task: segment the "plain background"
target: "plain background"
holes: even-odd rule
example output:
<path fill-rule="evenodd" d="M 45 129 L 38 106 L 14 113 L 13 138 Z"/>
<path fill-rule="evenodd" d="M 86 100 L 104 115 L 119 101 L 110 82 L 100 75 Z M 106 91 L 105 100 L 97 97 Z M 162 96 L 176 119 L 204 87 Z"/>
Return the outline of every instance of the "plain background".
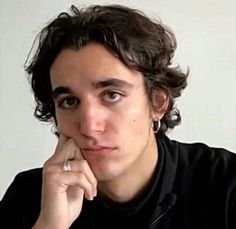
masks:
<path fill-rule="evenodd" d="M 0 0 L 0 64 L 1 68 L 0 79 L 0 198 L 18 172 L 32 168 L 42 166 L 43 162 L 53 153 L 57 139 L 51 132 L 51 125 L 41 123 L 33 117 L 34 103 L 26 75 L 23 68 L 25 60 L 35 37 L 40 30 L 49 20 L 58 15 L 59 12 L 68 10 L 71 4 L 85 6 L 89 4 L 110 3 L 123 4 L 143 10 L 147 14 L 152 17 L 160 17 L 164 23 L 170 26 L 175 33 L 178 43 L 178 48 L 173 64 L 178 64 L 186 70 L 189 65 L 190 71 L 189 86 L 177 102 L 178 107 L 181 111 L 183 120 L 181 125 L 171 132 L 170 137 L 185 142 L 194 142 L 199 141 L 204 142 L 211 146 L 223 147 L 236 152 L 236 67 L 236 0 L 175 0 L 107 1 L 78 1 L 58 0 L 54 1 L 44 0 L 31 1 L 27 0 Z"/>

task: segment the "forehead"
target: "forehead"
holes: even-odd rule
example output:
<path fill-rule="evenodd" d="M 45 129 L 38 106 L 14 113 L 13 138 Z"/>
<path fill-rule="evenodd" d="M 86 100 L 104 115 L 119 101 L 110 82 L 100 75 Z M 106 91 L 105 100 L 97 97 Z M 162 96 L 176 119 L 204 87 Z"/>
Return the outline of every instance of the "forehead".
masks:
<path fill-rule="evenodd" d="M 65 49 L 60 52 L 52 65 L 50 70 L 50 74 L 51 82 L 53 87 L 71 83 L 76 84 L 76 83 L 81 84 L 92 83 L 92 81 L 98 82 L 98 81 L 110 79 L 110 78 L 123 80 L 133 84 L 143 85 L 143 76 L 140 72 L 133 70 L 128 67 L 123 63 L 109 51 L 104 46 L 97 43 L 89 43 L 83 47 L 78 50 L 69 49 Z"/>

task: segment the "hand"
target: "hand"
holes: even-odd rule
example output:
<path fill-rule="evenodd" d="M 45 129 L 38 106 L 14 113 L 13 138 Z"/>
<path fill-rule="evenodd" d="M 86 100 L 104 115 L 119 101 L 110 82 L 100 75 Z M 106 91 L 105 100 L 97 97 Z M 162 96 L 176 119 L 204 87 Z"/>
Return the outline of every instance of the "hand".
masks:
<path fill-rule="evenodd" d="M 97 190 L 97 181 L 87 161 L 83 157 L 79 149 L 72 138 L 68 138 L 61 134 L 54 154 L 50 159 L 45 162 L 43 169 L 43 179 L 42 190 L 41 209 L 40 214 L 34 228 L 61 229 L 69 228 L 74 221 L 80 214 L 84 197 L 89 200 L 93 200 L 93 197 L 96 196 Z M 64 160 L 69 160 L 71 171 L 63 171 L 62 164 Z"/>

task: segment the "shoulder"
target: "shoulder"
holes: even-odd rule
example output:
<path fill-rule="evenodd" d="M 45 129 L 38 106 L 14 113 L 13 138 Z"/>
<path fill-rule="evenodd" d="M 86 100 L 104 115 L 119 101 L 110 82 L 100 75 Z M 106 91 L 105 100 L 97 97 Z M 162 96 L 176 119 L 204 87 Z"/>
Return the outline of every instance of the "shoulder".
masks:
<path fill-rule="evenodd" d="M 42 168 L 35 168 L 37 169 L 33 169 L 21 172 L 15 176 L 14 180 L 13 181 L 9 187 L 5 195 L 13 193 L 18 194 L 16 193 L 23 195 L 28 195 L 28 197 L 32 195 L 32 193 L 39 194 L 41 190 L 42 180 Z"/>
<path fill-rule="evenodd" d="M 194 165 L 198 164 L 202 166 L 206 166 L 209 168 L 215 169 L 219 169 L 226 172 L 227 170 L 234 171 L 236 174 L 236 169 L 235 165 L 236 161 L 236 154 L 226 149 L 222 148 L 211 147 L 203 143 L 182 143 L 175 141 L 175 143 L 178 148 L 179 153 L 183 163 L 187 165 Z"/>
<path fill-rule="evenodd" d="M 179 157 L 178 164 L 179 170 L 184 179 L 191 188 L 195 187 L 195 188 L 204 192 L 217 193 L 222 196 L 225 195 L 225 199 L 228 195 L 236 197 L 235 191 L 236 189 L 236 154 L 227 150 L 228 149 L 211 147 L 203 143 L 182 143 L 175 141 L 173 141 L 177 149 Z"/>
<path fill-rule="evenodd" d="M 164 137 L 163 140 L 166 147 L 166 152 L 176 158 L 178 164 L 179 170 L 183 176 L 187 176 L 190 179 L 195 178 L 200 181 L 209 180 L 213 181 L 214 179 L 218 182 L 225 182 L 229 181 L 236 185 L 236 154 L 227 150 L 228 149 L 221 148 L 211 147 L 203 143 L 185 143 L 169 139 L 168 137 Z"/>
<path fill-rule="evenodd" d="M 29 182 L 37 183 L 41 181 L 42 181 L 42 168 L 34 168 L 36 169 L 32 169 L 24 171 L 23 171 L 17 174 L 14 180 L 14 181 Z"/>
<path fill-rule="evenodd" d="M 36 168 L 38 169 L 33 169 L 21 172 L 15 176 L 14 180 L 13 181 L 8 188 L 3 198 L 2 202 L 6 201 L 11 198 L 16 200 L 16 198 L 19 198 L 19 201 L 22 201 L 23 197 L 27 197 L 28 198 L 38 196 L 41 194 L 42 176 L 42 168 Z"/>
<path fill-rule="evenodd" d="M 160 141 L 164 149 L 165 160 L 171 159 L 171 163 L 169 165 L 168 182 L 170 181 L 169 177 L 174 176 L 173 192 L 177 195 L 177 205 L 179 214 L 184 214 L 183 218 L 192 219 L 193 226 L 197 228 L 201 228 L 205 225 L 209 225 L 210 228 L 226 228 L 225 225 L 231 225 L 226 227 L 229 228 L 235 228 L 236 195 L 236 154 L 222 148 L 211 147 L 203 143 L 184 143 L 172 140 L 164 136 Z"/>
<path fill-rule="evenodd" d="M 40 208 L 41 197 L 42 175 L 42 168 L 34 169 L 22 172 L 16 175 L 16 176 L 11 184 L 8 188 L 0 203 L 0 215 L 4 216 L 4 223 L 9 226 L 6 228 L 13 228 L 13 225 L 20 225 L 24 222 L 26 225 L 30 225 L 34 222 L 38 215 Z"/>
<path fill-rule="evenodd" d="M 234 153 L 228 150 L 223 148 L 219 148 L 208 146 L 207 144 L 199 142 L 193 143 L 185 143 L 174 140 L 172 140 L 165 136 L 163 136 L 162 139 L 166 147 L 167 151 L 171 154 L 178 154 L 179 157 L 183 164 L 189 165 L 192 163 L 211 163 L 215 166 L 220 165 L 224 167 L 227 167 L 232 165 L 236 163 L 236 152 Z"/>

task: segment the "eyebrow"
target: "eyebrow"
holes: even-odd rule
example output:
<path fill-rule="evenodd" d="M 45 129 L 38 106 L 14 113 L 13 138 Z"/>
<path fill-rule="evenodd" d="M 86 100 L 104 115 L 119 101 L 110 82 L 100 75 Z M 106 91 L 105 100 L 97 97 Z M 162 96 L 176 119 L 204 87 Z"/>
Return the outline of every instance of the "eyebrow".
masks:
<path fill-rule="evenodd" d="M 57 88 L 53 89 L 51 96 L 52 94 L 52 99 L 54 99 L 58 98 L 59 95 L 64 94 L 68 94 L 72 93 L 71 89 L 67 87 L 62 86 L 58 86 L 60 87 L 55 87 Z"/>
<path fill-rule="evenodd" d="M 95 87 L 96 88 L 114 87 L 118 87 L 131 88 L 132 86 L 133 85 L 123 80 L 118 79 L 114 78 L 112 78 L 110 79 L 104 80 L 93 83 L 93 84 Z"/>
<path fill-rule="evenodd" d="M 110 87 L 127 88 L 127 89 L 132 87 L 132 84 L 129 83 L 125 81 L 119 79 L 113 78 L 112 79 L 102 80 L 103 81 L 93 82 L 92 84 L 96 89 Z M 72 90 L 68 87 L 62 86 L 60 86 L 53 89 L 52 94 L 52 98 L 55 99 L 60 95 L 63 94 L 71 94 L 72 92 Z"/>

